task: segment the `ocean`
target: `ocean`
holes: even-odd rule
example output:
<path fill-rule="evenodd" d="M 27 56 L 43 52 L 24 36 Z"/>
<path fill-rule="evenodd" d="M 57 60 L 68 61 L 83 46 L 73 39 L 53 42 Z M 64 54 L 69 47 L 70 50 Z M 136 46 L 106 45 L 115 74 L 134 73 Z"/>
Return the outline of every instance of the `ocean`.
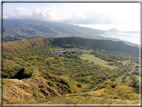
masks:
<path fill-rule="evenodd" d="M 102 36 L 112 38 L 114 38 L 127 41 L 130 42 L 140 45 L 141 40 L 140 35 L 139 33 L 128 33 L 114 32 L 107 32 L 107 33 L 100 35 Z"/>

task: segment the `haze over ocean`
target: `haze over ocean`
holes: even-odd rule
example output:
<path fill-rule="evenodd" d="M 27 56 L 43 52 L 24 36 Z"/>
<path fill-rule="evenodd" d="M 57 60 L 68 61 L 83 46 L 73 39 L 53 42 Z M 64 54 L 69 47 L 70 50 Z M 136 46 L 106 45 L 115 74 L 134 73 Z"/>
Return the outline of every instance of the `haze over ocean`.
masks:
<path fill-rule="evenodd" d="M 116 32 L 118 33 L 114 32 L 107 32 L 107 33 L 100 35 L 102 36 L 112 38 L 114 38 L 127 41 L 130 42 L 140 45 L 140 34 L 138 33 L 124 33 Z"/>

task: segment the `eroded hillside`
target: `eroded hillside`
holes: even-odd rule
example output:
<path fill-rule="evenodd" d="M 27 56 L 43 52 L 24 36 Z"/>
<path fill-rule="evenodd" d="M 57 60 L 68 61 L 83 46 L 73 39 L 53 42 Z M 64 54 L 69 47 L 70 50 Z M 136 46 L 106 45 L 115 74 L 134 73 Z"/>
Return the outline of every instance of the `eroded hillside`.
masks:
<path fill-rule="evenodd" d="M 48 98 L 52 97 L 59 96 L 69 93 L 73 93 L 74 91 L 79 92 L 81 91 L 75 84 L 70 81 L 69 81 L 64 77 L 58 77 L 51 74 L 47 72 L 40 70 L 34 70 L 30 78 L 18 79 L 15 78 L 11 79 L 3 79 L 3 102 L 4 104 L 9 103 L 13 104 L 18 103 L 36 103 L 37 101 L 37 86 L 38 88 L 38 101 L 44 101 Z M 21 73 L 23 73 L 22 71 Z"/>

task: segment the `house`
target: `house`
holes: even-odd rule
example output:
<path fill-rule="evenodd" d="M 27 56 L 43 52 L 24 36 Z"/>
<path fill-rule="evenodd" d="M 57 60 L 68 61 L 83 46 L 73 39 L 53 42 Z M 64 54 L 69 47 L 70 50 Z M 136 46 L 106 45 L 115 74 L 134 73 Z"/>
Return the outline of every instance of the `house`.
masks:
<path fill-rule="evenodd" d="M 53 51 L 61 51 L 61 49 L 53 49 Z"/>
<path fill-rule="evenodd" d="M 60 49 L 53 49 L 53 52 L 51 53 L 56 54 L 64 54 L 66 52 Z"/>
<path fill-rule="evenodd" d="M 82 53 L 84 51 L 80 50 L 76 52 Z"/>
<path fill-rule="evenodd" d="M 79 55 L 83 53 L 83 51 L 81 50 L 75 51 L 73 50 L 69 51 L 65 51 L 62 49 L 53 49 L 53 52 L 51 53 L 56 54 L 63 54 L 68 53 L 72 54 L 76 55 L 74 54 Z"/>
<path fill-rule="evenodd" d="M 55 54 L 64 54 L 66 52 L 64 51 L 55 51 L 51 53 Z"/>

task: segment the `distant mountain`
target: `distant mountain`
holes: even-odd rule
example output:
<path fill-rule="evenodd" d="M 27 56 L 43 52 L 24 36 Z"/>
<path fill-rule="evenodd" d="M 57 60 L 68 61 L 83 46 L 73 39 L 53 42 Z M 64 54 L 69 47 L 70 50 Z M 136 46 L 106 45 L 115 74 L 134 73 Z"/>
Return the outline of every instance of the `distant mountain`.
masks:
<path fill-rule="evenodd" d="M 113 28 L 107 31 L 108 32 L 114 32 L 127 33 L 136 33 L 140 34 L 140 31 L 120 31 L 115 28 Z"/>
<path fill-rule="evenodd" d="M 42 36 L 49 37 L 47 36 L 54 37 L 55 37 L 56 34 L 56 37 L 73 36 L 89 35 L 93 35 L 102 34 L 106 31 L 100 30 L 99 30 L 91 28 L 77 26 L 69 24 L 62 23 L 56 22 L 43 21 L 31 20 L 3 20 L 3 25 L 4 33 L 3 31 L 4 36 L 11 35 L 27 35 L 34 36 L 34 35 L 38 36 Z"/>
<path fill-rule="evenodd" d="M 48 38 L 55 37 L 53 38 L 66 37 L 80 37 L 92 39 L 105 40 L 121 41 L 122 40 L 111 38 L 110 38 L 102 36 L 101 35 L 108 32 L 121 32 L 114 28 L 107 31 L 95 29 L 86 27 L 82 27 L 74 25 L 68 24 L 57 22 L 42 21 L 36 20 L 5 20 L 4 18 L 3 23 L 3 35 L 4 37 L 9 36 L 13 36 L 15 35 L 22 36 L 23 39 L 24 37 L 31 38 Z M 131 43 L 125 43 L 132 46 L 136 46 L 135 44 Z"/>
<path fill-rule="evenodd" d="M 108 32 L 121 32 L 115 28 L 111 28 L 113 29 L 108 30 Z"/>

